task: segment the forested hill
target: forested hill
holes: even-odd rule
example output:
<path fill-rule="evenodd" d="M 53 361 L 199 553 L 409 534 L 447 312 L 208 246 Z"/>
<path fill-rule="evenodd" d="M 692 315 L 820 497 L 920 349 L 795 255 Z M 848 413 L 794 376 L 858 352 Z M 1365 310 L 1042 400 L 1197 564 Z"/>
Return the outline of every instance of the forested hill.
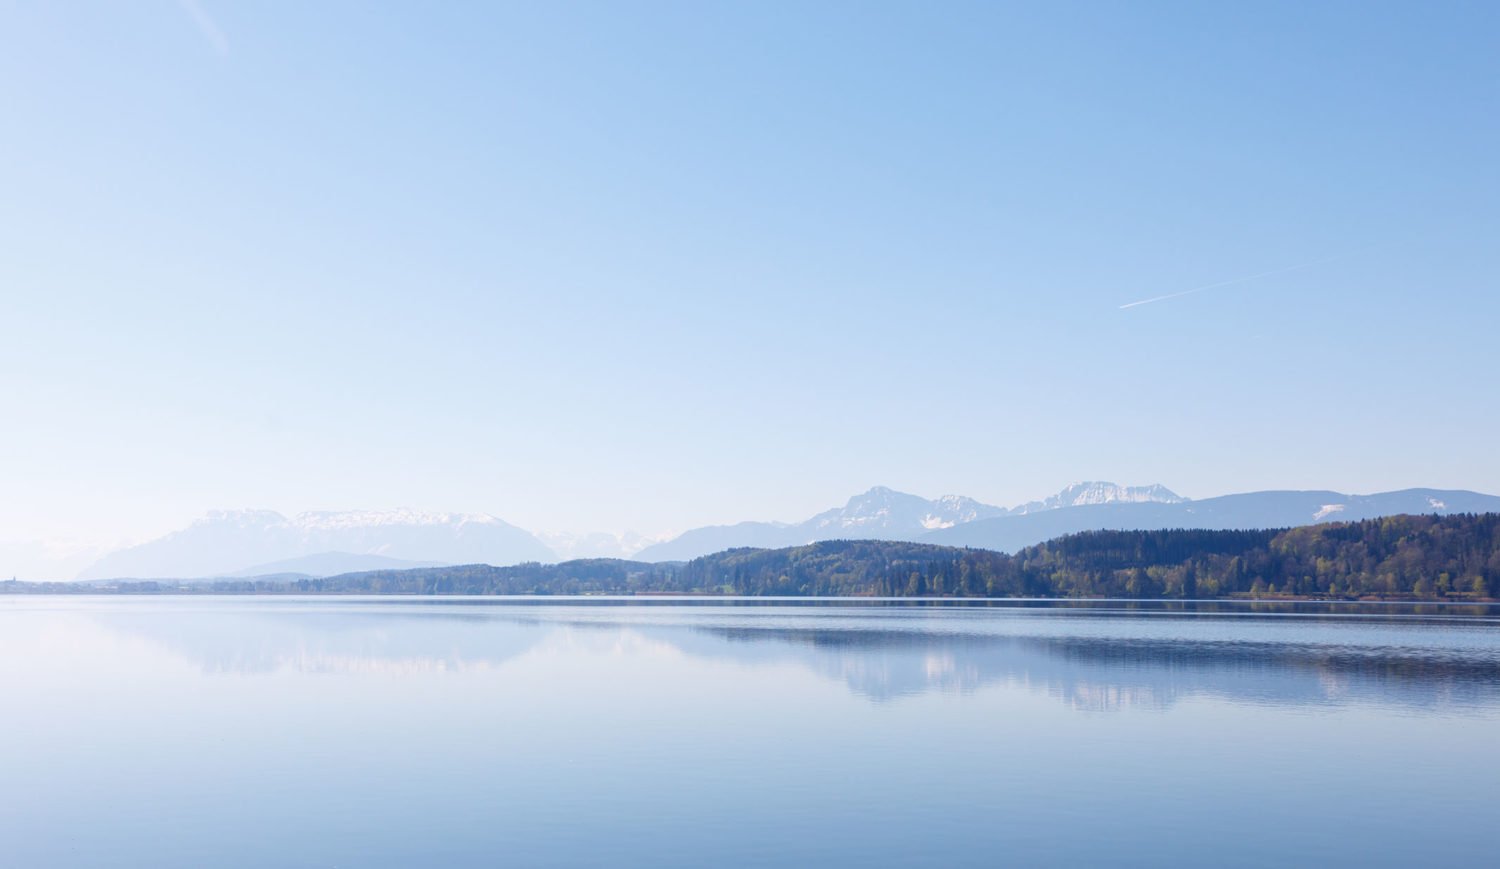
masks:
<path fill-rule="evenodd" d="M 1210 598 L 1238 595 L 1295 595 L 1342 598 L 1379 597 L 1472 600 L 1500 592 L 1500 514 L 1396 517 L 1262 531 L 1173 530 L 1088 532 L 1069 535 L 1007 555 L 993 551 L 885 541 L 829 541 L 785 549 L 734 549 L 682 563 L 652 564 L 609 559 L 497 567 L 479 565 L 354 573 L 324 579 L 226 581 L 185 586 L 175 582 L 123 582 L 111 587 L 0 582 L 0 592 L 124 592 L 492 594 L 687 593 L 762 595 Z"/>

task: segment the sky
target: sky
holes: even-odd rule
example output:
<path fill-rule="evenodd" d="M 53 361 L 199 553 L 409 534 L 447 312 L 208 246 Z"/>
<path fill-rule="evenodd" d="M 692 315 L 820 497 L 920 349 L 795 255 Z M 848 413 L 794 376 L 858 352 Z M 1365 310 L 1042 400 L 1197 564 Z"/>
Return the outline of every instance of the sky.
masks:
<path fill-rule="evenodd" d="M 1500 7 L 1492 3 L 716 3 L 10 2 L 0 17 L 0 543 L 83 548 L 159 536 L 212 509 L 422 509 L 491 513 L 530 530 L 673 532 L 708 523 L 803 518 L 876 484 L 931 496 L 956 492 L 1005 506 L 1044 496 L 1077 479 L 1164 484 L 1191 498 L 1276 487 L 1368 492 L 1423 485 L 1500 492 L 1500 348 Z"/>

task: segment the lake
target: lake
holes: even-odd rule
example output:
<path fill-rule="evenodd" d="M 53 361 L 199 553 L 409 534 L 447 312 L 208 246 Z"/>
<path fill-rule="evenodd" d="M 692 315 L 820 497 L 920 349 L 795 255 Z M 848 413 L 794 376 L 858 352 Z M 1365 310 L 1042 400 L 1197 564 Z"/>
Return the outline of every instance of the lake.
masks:
<path fill-rule="evenodd" d="M 1484 608 L 1361 606 L 724 601 L 706 600 L 119 597 L 0 597 L 0 865 L 23 867 L 377 866 L 1206 865 L 1448 864 L 1489 862 L 1500 777 L 1500 612 Z"/>

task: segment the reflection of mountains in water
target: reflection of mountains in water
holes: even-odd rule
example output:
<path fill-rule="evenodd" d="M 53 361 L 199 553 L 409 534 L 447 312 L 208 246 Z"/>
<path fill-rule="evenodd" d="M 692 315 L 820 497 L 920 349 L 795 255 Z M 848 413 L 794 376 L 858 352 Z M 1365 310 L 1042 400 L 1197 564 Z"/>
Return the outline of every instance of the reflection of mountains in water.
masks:
<path fill-rule="evenodd" d="M 206 673 L 253 675 L 289 671 L 307 673 L 382 673 L 391 675 L 489 670 L 536 647 L 550 630 L 540 623 L 505 622 L 503 630 L 494 630 L 495 618 L 476 612 L 427 612 L 411 615 L 374 611 L 301 612 L 288 608 L 248 612 L 222 611 L 185 617 L 178 613 L 111 613 L 99 617 L 108 627 L 141 636 L 193 662 Z"/>
<path fill-rule="evenodd" d="M 855 692 L 878 701 L 935 690 L 968 692 L 990 684 L 1020 685 L 1045 691 L 1077 708 L 1101 710 L 1126 707 L 1165 708 L 1188 696 L 1215 696 L 1239 702 L 1298 705 L 1373 702 L 1419 707 L 1500 705 L 1500 656 L 1429 647 L 1353 646 L 1082 637 L 927 636 L 905 632 L 816 631 L 699 628 L 734 644 L 776 644 L 817 672 L 843 681 Z M 712 654 L 712 647 L 689 649 Z M 775 655 L 751 655 L 762 660 Z"/>
<path fill-rule="evenodd" d="M 113 613 L 101 617 L 109 627 L 144 636 L 188 658 L 210 673 L 331 672 L 415 673 L 490 669 L 547 643 L 565 640 L 587 651 L 645 640 L 693 657 L 756 666 L 794 664 L 844 684 L 854 693 L 879 702 L 929 692 L 970 692 L 989 685 L 1011 685 L 1042 691 L 1080 710 L 1162 709 L 1196 695 L 1246 703 L 1308 706 L 1366 702 L 1421 707 L 1500 707 L 1500 647 L 1444 647 L 1440 630 L 1431 635 L 1436 645 L 1336 644 L 1061 635 L 1026 636 L 949 633 L 843 627 L 725 626 L 684 618 L 680 624 L 635 623 L 628 619 L 576 619 L 538 609 L 524 614 L 465 608 L 461 611 L 424 607 L 422 612 L 257 610 L 215 612 L 189 619 L 173 613 Z M 1319 626 L 1309 623 L 1310 638 Z"/>

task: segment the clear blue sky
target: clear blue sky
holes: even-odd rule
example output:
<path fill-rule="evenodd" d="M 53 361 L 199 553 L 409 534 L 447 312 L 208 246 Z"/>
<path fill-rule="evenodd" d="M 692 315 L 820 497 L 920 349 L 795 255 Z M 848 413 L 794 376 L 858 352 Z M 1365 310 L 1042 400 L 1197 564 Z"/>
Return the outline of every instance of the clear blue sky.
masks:
<path fill-rule="evenodd" d="M 1284 487 L 1370 491 L 1424 485 L 1499 491 L 1500 5 L 1492 3 L 897 3 L 162 3 L 12 2 L 0 6 L 0 401 L 0 538 L 148 536 L 212 508 L 330 509 L 398 507 L 491 512 L 529 529 L 663 531 L 744 518 L 799 519 L 874 484 L 1009 504 L 1044 495 L 1077 478 L 1163 483 L 1189 496 Z M 1129 309 L 1127 303 L 1295 266 L 1306 266 Z"/>

